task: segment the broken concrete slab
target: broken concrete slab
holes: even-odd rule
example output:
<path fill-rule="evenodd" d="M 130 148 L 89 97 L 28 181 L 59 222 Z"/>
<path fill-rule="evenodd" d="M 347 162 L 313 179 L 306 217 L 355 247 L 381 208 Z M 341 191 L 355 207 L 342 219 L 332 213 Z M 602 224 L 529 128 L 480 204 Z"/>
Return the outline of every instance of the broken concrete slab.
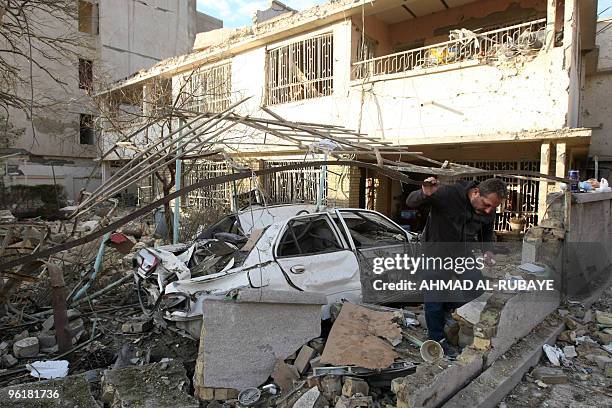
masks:
<path fill-rule="evenodd" d="M 116 370 L 105 370 L 102 381 L 102 400 L 112 408 L 142 407 L 153 408 L 180 407 L 191 408 L 199 408 L 199 401 L 187 393 L 189 386 L 189 380 L 186 375 L 186 371 L 181 362 L 174 360 L 163 363 L 156 363 L 143 366 L 132 366 Z"/>
<path fill-rule="evenodd" d="M 313 387 L 305 393 L 294 403 L 293 408 L 322 408 L 327 405 L 327 400 L 323 396 L 317 387 Z"/>
<path fill-rule="evenodd" d="M 294 364 L 300 374 L 304 374 L 308 370 L 310 366 L 310 360 L 314 358 L 316 354 L 315 350 L 307 345 L 304 345 L 300 350 L 295 360 Z"/>
<path fill-rule="evenodd" d="M 487 303 L 488 299 L 491 297 L 492 293 L 484 293 L 484 294 L 460 307 L 456 309 L 456 314 L 463 319 L 469 323 L 473 325 L 477 324 L 480 320 L 480 316 Z"/>
<path fill-rule="evenodd" d="M 243 389 L 258 386 L 264 383 L 273 371 L 278 359 L 284 359 L 309 341 L 320 336 L 320 325 L 321 306 L 327 302 L 325 295 L 302 292 L 288 292 L 264 290 L 240 290 L 237 299 L 210 297 L 203 301 L 203 322 L 200 340 L 200 345 L 194 378 L 195 391 L 202 387 Z"/>
<path fill-rule="evenodd" d="M 489 300 L 488 305 L 498 300 L 503 304 L 496 323 L 496 328 L 495 335 L 490 338 L 491 342 L 490 346 L 491 350 L 487 353 L 486 358 L 485 365 L 489 366 L 508 350 L 510 347 L 520 339 L 526 336 L 550 314 L 558 308 L 560 300 L 559 292 L 555 291 L 547 292 L 535 291 L 533 292 L 524 292 L 514 295 L 507 299 L 507 295 L 495 293 Z M 486 311 L 486 307 L 483 313 L 483 317 Z"/>
<path fill-rule="evenodd" d="M 472 349 L 465 349 L 456 361 L 452 363 L 442 360 L 431 363 L 425 363 L 418 366 L 415 374 L 406 377 L 393 379 L 391 387 L 397 398 L 397 408 L 437 407 L 456 393 L 475 377 L 482 372 L 484 361 L 483 353 Z"/>
<path fill-rule="evenodd" d="M 294 381 L 298 380 L 300 376 L 299 372 L 295 366 L 287 364 L 281 359 L 279 359 L 276 364 L 273 372 L 271 376 L 276 384 L 280 387 L 281 391 L 285 392 L 293 388 Z"/>
<path fill-rule="evenodd" d="M 25 407 L 50 408 L 99 408 L 98 404 L 94 398 L 85 376 L 81 374 L 67 377 L 60 379 L 38 381 L 7 387 L 0 390 L 0 408 L 21 408 Z M 44 397 L 35 400 L 31 398 L 27 400 L 13 397 L 16 395 L 27 395 L 28 390 Z M 14 396 L 9 399 L 9 395 Z"/>
<path fill-rule="evenodd" d="M 506 354 L 511 356 L 506 359 L 499 359 L 491 366 L 455 395 L 445 404 L 445 408 L 495 408 L 503 399 L 521 380 L 524 374 L 532 367 L 536 365 L 542 356 L 544 344 L 554 344 L 558 336 L 564 328 L 564 324 L 550 325 L 544 323 L 532 333 L 514 345 Z"/>
<path fill-rule="evenodd" d="M 395 313 L 375 311 L 368 308 L 350 303 L 344 303 L 340 312 L 331 330 L 322 355 L 321 362 L 333 365 L 352 365 L 372 369 L 379 369 L 388 368 L 398 356 L 393 346 L 399 342 L 402 338 L 400 326 L 393 321 Z"/>
<path fill-rule="evenodd" d="M 24 339 L 17 341 L 13 344 L 13 353 L 16 358 L 28 358 L 37 356 L 39 353 L 39 343 L 38 338 L 34 337 L 29 337 Z"/>

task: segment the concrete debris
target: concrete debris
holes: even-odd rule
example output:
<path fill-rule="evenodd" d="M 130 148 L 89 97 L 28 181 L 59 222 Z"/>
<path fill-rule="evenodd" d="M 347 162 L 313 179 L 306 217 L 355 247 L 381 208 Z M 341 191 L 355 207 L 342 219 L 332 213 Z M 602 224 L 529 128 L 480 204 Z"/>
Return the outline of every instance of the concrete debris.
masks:
<path fill-rule="evenodd" d="M 121 327 L 121 332 L 128 334 L 134 334 L 143 333 L 148 331 L 152 329 L 153 323 L 151 319 L 138 319 L 123 323 Z"/>
<path fill-rule="evenodd" d="M 194 378 L 194 386 L 197 390 L 201 388 L 231 388 L 240 390 L 262 385 L 272 373 L 279 358 L 284 359 L 309 341 L 320 336 L 321 325 L 320 321 L 321 305 L 327 302 L 323 295 L 304 292 L 289 292 L 262 290 L 241 290 L 235 299 L 212 297 L 205 299 L 203 305 L 204 311 L 200 345 Z"/>
<path fill-rule="evenodd" d="M 538 367 L 533 370 L 531 374 L 534 378 L 543 382 L 547 384 L 563 384 L 568 382 L 568 377 L 564 373 L 562 369 L 547 367 Z"/>
<path fill-rule="evenodd" d="M 294 364 L 300 375 L 303 375 L 310 367 L 310 361 L 316 356 L 316 351 L 308 345 L 304 345 L 300 350 L 299 354 L 298 354 Z"/>
<path fill-rule="evenodd" d="M 345 396 L 341 396 L 334 407 L 337 408 L 354 408 L 371 407 L 373 402 L 372 397 L 366 396 L 355 396 L 350 398 Z"/>
<path fill-rule="evenodd" d="M 104 372 L 102 382 L 102 391 L 101 400 L 112 408 L 144 407 L 157 408 L 171 407 L 199 408 L 199 401 L 187 393 L 189 382 L 185 369 L 180 361 L 172 360 L 162 367 L 162 363 L 156 363 L 138 367 L 134 366 L 116 370 L 108 370 Z"/>
<path fill-rule="evenodd" d="M 0 359 L 1 364 L 2 362 L 2 367 L 6 368 L 10 368 L 14 366 L 18 363 L 18 361 L 14 356 L 10 354 L 5 354 L 7 355 L 3 355 Z"/>
<path fill-rule="evenodd" d="M 13 345 L 13 353 L 16 358 L 27 358 L 36 357 L 39 353 L 39 343 L 38 338 L 34 337 L 28 337 L 21 340 L 16 341 Z"/>
<path fill-rule="evenodd" d="M 365 396 L 369 395 L 369 386 L 366 381 L 357 378 L 349 377 L 344 377 L 344 383 L 342 389 L 342 395 L 349 398 L 354 396 L 358 394 Z"/>
<path fill-rule="evenodd" d="M 298 370 L 295 366 L 287 364 L 282 360 L 278 360 L 271 375 L 276 385 L 278 385 L 282 391 L 286 392 L 293 388 L 293 383 L 300 378 L 300 374 Z"/>
<path fill-rule="evenodd" d="M 353 365 L 373 369 L 389 368 L 398 356 L 393 346 L 401 341 L 402 337 L 399 325 L 393 321 L 394 313 L 374 311 L 364 307 L 349 303 L 345 303 L 342 307 L 341 311 L 332 328 L 323 353 L 321 361 L 328 364 L 337 365 Z"/>
<path fill-rule="evenodd" d="M 15 385 L 0 389 L 0 405 L 3 408 L 22 408 L 28 406 L 46 408 L 60 407 L 63 408 L 100 408 L 100 406 L 94 397 L 89 383 L 83 374 L 56 379 L 30 382 L 23 384 Z M 37 395 L 40 397 L 35 400 L 31 398 L 26 399 L 14 397 L 18 395 L 23 395 L 27 396 L 28 392 L 32 395 Z"/>
<path fill-rule="evenodd" d="M 322 408 L 327 406 L 327 401 L 321 394 L 321 393 L 317 387 L 313 387 L 305 393 L 297 400 L 293 406 L 293 408 Z"/>

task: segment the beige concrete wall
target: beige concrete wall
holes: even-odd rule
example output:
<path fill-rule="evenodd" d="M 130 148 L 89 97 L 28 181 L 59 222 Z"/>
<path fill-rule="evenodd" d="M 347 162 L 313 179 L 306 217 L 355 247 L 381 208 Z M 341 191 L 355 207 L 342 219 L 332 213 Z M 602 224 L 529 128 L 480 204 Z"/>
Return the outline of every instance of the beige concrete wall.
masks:
<path fill-rule="evenodd" d="M 610 103 L 610 97 L 612 93 L 612 28 L 604 28 L 612 23 L 612 19 L 598 21 L 596 43 L 599 50 L 599 55 L 597 65 L 597 71 L 592 75 L 587 76 L 582 96 L 581 118 L 584 126 L 593 127 L 593 135 L 589 155 L 593 156 L 597 155 L 602 160 L 608 161 L 612 160 L 612 107 Z"/>

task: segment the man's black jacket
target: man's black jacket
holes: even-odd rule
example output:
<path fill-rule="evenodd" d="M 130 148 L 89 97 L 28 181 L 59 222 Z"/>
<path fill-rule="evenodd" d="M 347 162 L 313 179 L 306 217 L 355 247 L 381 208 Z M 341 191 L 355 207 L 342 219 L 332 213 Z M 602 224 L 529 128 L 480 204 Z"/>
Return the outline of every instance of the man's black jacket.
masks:
<path fill-rule="evenodd" d="M 495 213 L 487 215 L 476 214 L 468 198 L 468 190 L 477 186 L 477 182 L 471 182 L 461 182 L 451 185 L 441 185 L 435 193 L 428 197 L 420 189 L 409 194 L 406 203 L 411 208 L 429 207 L 430 210 L 423 236 L 423 241 L 430 243 L 464 243 L 473 248 L 476 242 L 491 242 L 493 238 L 493 229 L 495 217 Z M 489 250 L 488 245 L 482 249 Z"/>

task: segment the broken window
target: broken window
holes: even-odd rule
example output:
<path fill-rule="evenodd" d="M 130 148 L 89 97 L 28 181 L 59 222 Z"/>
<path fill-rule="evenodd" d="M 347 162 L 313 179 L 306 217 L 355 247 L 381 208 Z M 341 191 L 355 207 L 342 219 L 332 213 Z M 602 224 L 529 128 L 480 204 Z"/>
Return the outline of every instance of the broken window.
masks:
<path fill-rule="evenodd" d="M 406 233 L 401 229 L 379 214 L 365 211 L 340 211 L 341 215 L 345 222 L 350 233 L 356 248 L 366 248 L 402 244 L 407 242 Z"/>
<path fill-rule="evenodd" d="M 210 68 L 201 68 L 192 72 L 191 76 L 187 78 L 183 93 L 186 95 L 186 105 L 187 109 L 197 112 L 220 112 L 229 108 L 231 101 L 231 63 L 227 63 Z"/>
<path fill-rule="evenodd" d="M 79 89 L 91 90 L 93 82 L 93 62 L 89 60 L 79 58 Z"/>
<path fill-rule="evenodd" d="M 277 248 L 277 256 L 281 257 L 298 256 L 331 252 L 343 249 L 343 248 L 326 215 L 319 215 L 314 217 L 303 217 L 291 220 L 287 225 Z"/>
<path fill-rule="evenodd" d="M 94 145 L 95 141 L 94 138 L 95 134 L 94 129 L 94 119 L 93 115 L 85 114 L 80 114 L 80 144 L 85 145 Z"/>
<path fill-rule="evenodd" d="M 332 33 L 328 33 L 269 50 L 267 61 L 267 104 L 271 105 L 331 95 L 333 91 L 333 37 Z"/>

